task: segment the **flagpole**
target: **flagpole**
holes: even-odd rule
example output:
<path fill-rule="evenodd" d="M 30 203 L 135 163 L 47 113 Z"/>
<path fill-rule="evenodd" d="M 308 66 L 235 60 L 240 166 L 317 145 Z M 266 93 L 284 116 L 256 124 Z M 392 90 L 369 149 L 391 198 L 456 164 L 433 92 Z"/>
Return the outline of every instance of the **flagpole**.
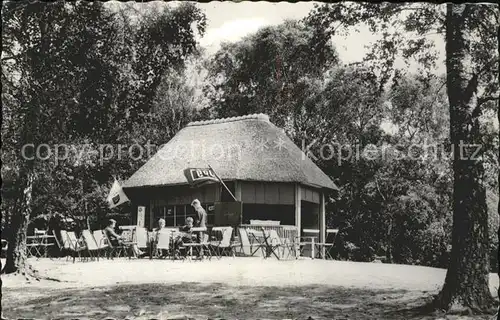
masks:
<path fill-rule="evenodd" d="M 226 185 L 222 180 L 217 174 L 213 168 L 209 165 L 208 166 L 213 172 L 216 177 L 221 183 L 229 193 L 235 201 L 238 201 L 238 199 L 236 199 L 236 198 Z"/>

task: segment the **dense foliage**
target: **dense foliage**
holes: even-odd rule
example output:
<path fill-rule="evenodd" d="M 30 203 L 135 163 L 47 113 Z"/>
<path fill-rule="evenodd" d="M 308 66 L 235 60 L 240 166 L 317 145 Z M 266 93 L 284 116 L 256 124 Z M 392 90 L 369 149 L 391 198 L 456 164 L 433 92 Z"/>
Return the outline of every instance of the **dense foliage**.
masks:
<path fill-rule="evenodd" d="M 113 178 L 126 179 L 148 159 L 145 151 L 142 157 L 127 150 L 136 143 L 159 145 L 168 141 L 177 130 L 197 115 L 199 95 L 185 78 L 186 70 L 198 53 L 195 38 L 205 31 L 205 15 L 192 4 L 183 4 L 173 9 L 167 7 L 137 12 L 135 5 L 122 5 L 110 11 L 103 3 L 11 3 L 3 3 L 2 100 L 3 121 L 2 126 L 2 213 L 2 237 L 8 237 L 9 231 L 4 229 L 12 214 L 18 210 L 18 192 L 24 187 L 19 184 L 22 166 L 29 162 L 21 156 L 22 145 L 32 144 L 32 151 L 39 161 L 33 163 L 34 177 L 32 190 L 31 219 L 56 212 L 85 219 L 88 215 L 95 221 L 110 213 L 105 198 Z"/>
<path fill-rule="evenodd" d="M 340 195 L 331 195 L 327 204 L 329 226 L 341 228 L 334 254 L 341 259 L 371 261 L 380 257 L 388 262 L 444 267 L 449 266 L 453 215 L 453 173 L 450 140 L 450 103 L 446 75 L 433 74 L 433 66 L 439 62 L 426 33 L 444 34 L 446 20 L 444 7 L 430 4 L 403 5 L 341 4 L 319 6 L 302 21 L 287 21 L 280 25 L 263 28 L 235 43 L 225 43 L 215 55 L 208 58 L 201 53 L 195 39 L 207 28 L 204 14 L 192 4 L 143 8 L 124 4 L 112 9 L 101 3 L 9 3 L 3 4 L 2 93 L 2 201 L 2 236 L 7 235 L 12 216 L 21 212 L 20 195 L 32 181 L 31 219 L 57 211 L 68 216 L 90 218 L 92 224 L 100 225 L 106 215 L 125 213 L 131 208 L 124 206 L 110 212 L 104 201 L 113 178 L 126 179 L 154 153 L 127 152 L 130 145 L 160 145 L 166 142 L 190 120 L 264 112 L 340 186 Z M 483 148 L 485 200 L 488 209 L 490 268 L 497 268 L 498 190 L 498 124 L 493 121 L 498 99 L 498 41 L 492 37 L 495 18 L 498 25 L 498 7 L 479 5 L 471 9 L 467 27 L 478 37 L 469 40 L 469 51 L 476 75 L 479 133 Z M 373 31 L 383 31 L 383 36 L 363 63 L 347 65 L 340 60 L 330 36 L 347 31 L 363 22 Z M 63 159 L 41 148 L 42 161 L 27 162 L 18 153 L 25 143 L 69 146 Z M 398 56 L 419 61 L 421 68 L 415 74 L 394 65 Z M 407 38 L 403 32 L 421 36 Z M 126 147 L 118 157 L 119 145 Z"/>

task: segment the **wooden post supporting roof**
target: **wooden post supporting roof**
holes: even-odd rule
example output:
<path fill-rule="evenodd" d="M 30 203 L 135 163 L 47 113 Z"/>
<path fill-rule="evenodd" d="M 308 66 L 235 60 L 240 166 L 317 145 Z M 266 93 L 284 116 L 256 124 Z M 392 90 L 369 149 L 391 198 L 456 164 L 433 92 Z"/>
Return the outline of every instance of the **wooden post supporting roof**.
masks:
<path fill-rule="evenodd" d="M 154 200 L 150 199 L 149 204 L 149 229 L 153 230 L 153 218 L 154 220 L 153 214 L 153 210 Z"/>
<path fill-rule="evenodd" d="M 300 241 L 301 233 L 301 188 L 300 184 L 296 183 L 295 186 L 295 225 L 297 228 L 297 236 Z M 300 248 L 298 248 L 298 252 L 300 252 Z"/>
<path fill-rule="evenodd" d="M 235 191 L 235 196 L 237 201 L 241 201 L 242 197 L 241 182 L 236 180 L 234 181 Z"/>
<path fill-rule="evenodd" d="M 319 241 L 324 244 L 326 240 L 326 222 L 325 201 L 325 196 L 323 192 L 321 192 L 320 197 L 319 224 L 320 234 Z M 321 251 L 320 253 L 321 257 L 325 257 L 325 247 L 323 244 L 321 247 Z"/>

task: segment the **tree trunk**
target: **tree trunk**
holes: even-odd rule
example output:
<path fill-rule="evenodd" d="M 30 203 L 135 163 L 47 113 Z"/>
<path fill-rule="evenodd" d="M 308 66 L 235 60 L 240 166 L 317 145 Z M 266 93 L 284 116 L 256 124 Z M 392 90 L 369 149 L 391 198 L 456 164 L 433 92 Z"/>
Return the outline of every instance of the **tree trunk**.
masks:
<path fill-rule="evenodd" d="M 497 271 L 499 279 L 500 281 L 500 223 L 497 232 L 498 241 L 497 244 Z M 498 50 L 498 57 L 500 57 L 500 26 L 497 26 L 497 30 Z M 500 99 L 497 103 L 497 115 L 498 121 L 500 124 Z M 499 198 L 499 202 L 497 210 L 498 211 L 498 215 L 500 215 L 500 196 Z M 497 313 L 498 319 L 500 320 L 500 308 Z M 498 295 L 499 298 L 500 296 L 500 285 L 497 291 Z M 500 187 L 500 171 L 498 177 L 499 185 Z M 500 82 L 500 72 L 498 76 L 499 84 Z M 499 131 L 499 142 L 500 140 L 500 129 Z M 500 159 L 500 148 L 499 151 L 499 158 L 497 159 Z"/>
<path fill-rule="evenodd" d="M 393 263 L 392 252 L 392 235 L 393 219 L 391 215 L 389 222 L 387 234 L 387 253 L 386 255 L 387 263 Z"/>
<path fill-rule="evenodd" d="M 489 288 L 488 239 L 488 216 L 485 189 L 483 182 L 484 169 L 482 159 L 482 149 L 477 153 L 477 149 L 474 145 L 481 145 L 481 135 L 479 129 L 479 120 L 474 111 L 477 105 L 475 76 L 468 80 L 471 71 L 467 67 L 468 51 L 467 38 L 470 32 L 465 28 L 470 5 L 458 4 L 448 4 L 446 20 L 446 51 L 447 87 L 450 110 L 450 134 L 453 151 L 453 161 L 454 179 L 452 204 L 453 214 L 452 247 L 450 261 L 443 288 L 436 301 L 439 307 L 448 310 L 461 310 L 466 309 L 479 312 L 491 309 L 493 301 Z"/>
<path fill-rule="evenodd" d="M 11 233 L 9 234 L 7 255 L 6 258 L 6 264 L 3 273 L 25 273 L 27 268 L 26 240 L 28 223 L 31 213 L 31 206 L 33 182 L 34 175 L 32 168 L 24 172 L 24 177 L 20 177 L 18 201 L 11 221 Z"/>

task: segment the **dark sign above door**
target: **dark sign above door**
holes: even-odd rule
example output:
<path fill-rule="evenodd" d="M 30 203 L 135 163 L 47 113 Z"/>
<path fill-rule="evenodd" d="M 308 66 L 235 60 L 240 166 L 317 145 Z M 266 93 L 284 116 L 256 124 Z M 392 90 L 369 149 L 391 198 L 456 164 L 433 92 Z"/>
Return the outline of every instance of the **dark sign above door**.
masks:
<path fill-rule="evenodd" d="M 242 208 L 243 210 L 242 202 L 215 202 L 215 217 L 214 226 L 229 226 L 236 227 L 240 225 L 242 220 Z"/>
<path fill-rule="evenodd" d="M 191 186 L 198 186 L 196 187 L 210 183 L 217 182 L 219 181 L 216 176 L 212 169 L 208 168 L 189 168 L 184 170 L 184 175 L 185 175 L 188 182 Z"/>

